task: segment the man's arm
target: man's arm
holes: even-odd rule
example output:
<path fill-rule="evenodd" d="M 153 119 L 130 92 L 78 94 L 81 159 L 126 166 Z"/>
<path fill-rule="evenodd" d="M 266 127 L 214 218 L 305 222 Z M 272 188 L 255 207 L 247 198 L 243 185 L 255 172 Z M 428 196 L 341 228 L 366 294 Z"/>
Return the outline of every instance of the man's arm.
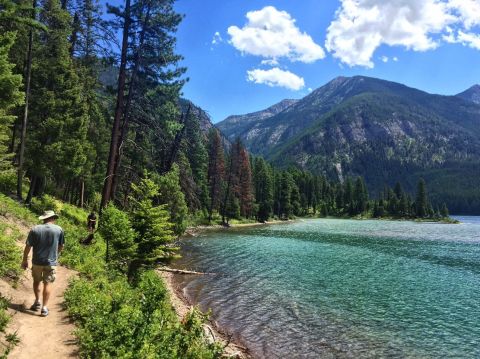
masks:
<path fill-rule="evenodd" d="M 26 243 L 23 254 L 23 258 L 21 266 L 23 269 L 27 269 L 28 267 L 28 256 L 32 247 L 27 244 Z"/>

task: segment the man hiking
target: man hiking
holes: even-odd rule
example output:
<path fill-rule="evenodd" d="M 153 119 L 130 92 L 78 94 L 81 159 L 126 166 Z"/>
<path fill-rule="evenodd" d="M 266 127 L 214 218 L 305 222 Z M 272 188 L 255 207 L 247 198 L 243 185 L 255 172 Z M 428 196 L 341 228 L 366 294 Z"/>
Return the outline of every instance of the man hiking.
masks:
<path fill-rule="evenodd" d="M 49 312 L 47 307 L 53 284 L 55 280 L 58 255 L 62 251 L 64 244 L 64 232 L 62 228 L 54 223 L 58 217 L 52 210 L 46 212 L 38 218 L 44 223 L 36 226 L 29 232 L 23 256 L 22 269 L 28 269 L 28 255 L 33 247 L 32 269 L 33 285 L 33 289 L 35 296 L 35 301 L 29 310 L 37 311 L 41 308 L 41 316 L 46 317 Z M 40 302 L 40 283 L 43 282 L 42 306 Z"/>

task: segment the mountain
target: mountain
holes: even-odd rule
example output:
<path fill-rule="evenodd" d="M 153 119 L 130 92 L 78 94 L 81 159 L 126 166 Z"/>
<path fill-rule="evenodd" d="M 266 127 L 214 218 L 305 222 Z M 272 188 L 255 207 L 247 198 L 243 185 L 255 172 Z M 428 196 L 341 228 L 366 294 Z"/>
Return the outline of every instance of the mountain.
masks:
<path fill-rule="evenodd" d="M 456 96 L 468 101 L 475 103 L 480 105 L 480 84 L 479 86 L 478 84 L 471 87 L 465 91 L 456 95 Z"/>
<path fill-rule="evenodd" d="M 236 115 L 230 116 L 223 121 L 217 124 L 216 126 L 232 143 L 237 136 L 243 137 L 242 135 L 247 135 L 244 137 L 248 137 L 248 131 L 250 131 L 257 126 L 263 121 L 276 115 L 297 102 L 299 100 L 290 99 L 286 99 L 264 110 L 244 115 Z"/>
<path fill-rule="evenodd" d="M 199 121 L 201 129 L 206 135 L 210 129 L 214 127 L 211 121 L 211 119 L 207 112 L 189 100 L 181 98 L 179 100 L 179 104 L 181 111 L 186 113 L 189 107 L 192 113 Z"/>
<path fill-rule="evenodd" d="M 342 180 L 346 176 L 364 176 L 370 191 L 378 191 L 385 184 L 392 185 L 399 180 L 406 189 L 413 193 L 418 179 L 423 176 L 429 185 L 432 199 L 439 205 L 445 200 L 453 213 L 480 213 L 480 187 L 477 182 L 480 175 L 480 106 L 459 96 L 446 96 L 434 95 L 396 83 L 368 77 L 357 76 L 351 78 L 339 77 L 274 115 L 261 119 L 254 120 L 250 115 L 246 115 L 248 120 L 243 126 L 229 118 L 217 124 L 228 137 L 240 136 L 251 152 L 265 157 L 278 166 L 296 166 Z"/>

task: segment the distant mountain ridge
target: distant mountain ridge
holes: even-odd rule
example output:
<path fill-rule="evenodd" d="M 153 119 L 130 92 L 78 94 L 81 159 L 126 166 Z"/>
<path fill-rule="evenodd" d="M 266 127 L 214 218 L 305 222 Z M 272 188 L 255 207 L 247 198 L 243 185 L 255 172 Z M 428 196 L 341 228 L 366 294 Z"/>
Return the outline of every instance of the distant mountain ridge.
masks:
<path fill-rule="evenodd" d="M 259 111 L 243 115 L 235 115 L 227 117 L 226 119 L 216 125 L 230 141 L 234 141 L 236 136 L 241 136 L 242 133 L 251 129 L 251 124 L 255 125 L 258 122 L 265 120 L 278 114 L 297 102 L 299 100 L 291 99 L 286 99 L 264 110 Z"/>
<path fill-rule="evenodd" d="M 252 114 L 241 116 L 231 116 L 217 125 L 228 138 L 240 137 L 252 153 L 263 156 L 280 166 L 293 165 L 337 178 L 360 175 L 365 177 L 370 190 L 382 188 L 384 184 L 393 185 L 397 180 L 412 192 L 419 177 L 424 177 L 430 185 L 433 199 L 438 202 L 446 201 L 454 212 L 480 213 L 480 189 L 477 182 L 480 177 L 480 105 L 475 102 L 476 86 L 456 96 L 445 96 L 435 95 L 397 83 L 363 76 L 338 77 L 300 100 L 293 102 L 275 114 L 263 117 Z"/>
<path fill-rule="evenodd" d="M 480 85 L 476 84 L 471 87 L 465 91 L 456 95 L 456 96 L 468 101 L 475 103 L 480 105 Z"/>

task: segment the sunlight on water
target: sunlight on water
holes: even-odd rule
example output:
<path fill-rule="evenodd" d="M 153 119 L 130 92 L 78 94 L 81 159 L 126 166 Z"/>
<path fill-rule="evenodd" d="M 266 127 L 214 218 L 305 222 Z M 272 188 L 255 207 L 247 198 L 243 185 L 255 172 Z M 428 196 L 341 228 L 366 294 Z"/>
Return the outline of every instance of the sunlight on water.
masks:
<path fill-rule="evenodd" d="M 337 220 L 307 220 L 288 224 L 208 233 L 183 243 L 183 259 L 176 262 L 176 266 L 217 274 L 212 276 L 191 276 L 179 278 L 180 284 L 187 296 L 204 309 L 212 308 L 214 318 L 221 326 L 250 348 L 256 358 L 364 358 L 379 357 L 402 358 L 480 358 L 480 217 L 464 217 L 460 225 L 406 222 Z"/>

